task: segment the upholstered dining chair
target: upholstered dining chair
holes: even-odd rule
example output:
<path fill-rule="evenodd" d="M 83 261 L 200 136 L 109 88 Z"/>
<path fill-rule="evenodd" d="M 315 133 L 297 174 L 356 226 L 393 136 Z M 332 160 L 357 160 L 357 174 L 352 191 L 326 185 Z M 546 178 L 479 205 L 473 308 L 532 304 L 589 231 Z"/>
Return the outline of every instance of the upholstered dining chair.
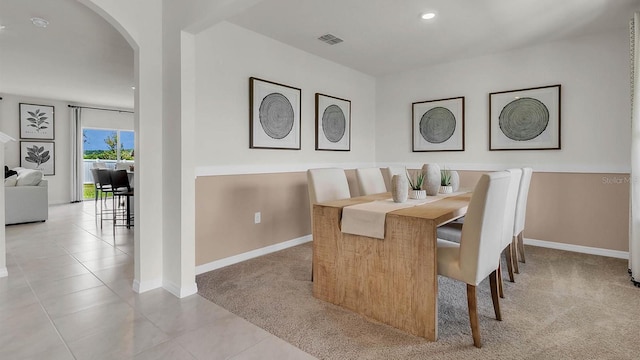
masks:
<path fill-rule="evenodd" d="M 508 187 L 508 191 L 507 200 L 505 208 L 504 230 L 501 239 L 501 253 L 505 254 L 509 277 L 510 282 L 514 282 L 514 268 L 513 264 L 514 260 L 514 254 L 512 245 L 513 233 L 512 228 L 513 230 L 515 219 L 515 213 L 519 186 L 522 175 L 522 169 L 515 168 L 505 170 L 510 174 L 510 179 Z M 502 277 L 502 273 L 498 272 L 499 280 L 499 291 L 500 297 L 504 298 Z"/>
<path fill-rule="evenodd" d="M 124 219 L 124 225 L 128 228 L 130 228 L 132 219 L 131 215 L 130 198 L 134 196 L 134 190 L 131 186 L 128 179 L 128 175 L 126 170 L 115 170 L 110 172 L 111 187 L 113 191 L 113 227 L 117 226 L 117 219 Z M 126 198 L 126 205 L 122 211 L 116 211 L 116 205 L 121 203 L 122 198 Z"/>
<path fill-rule="evenodd" d="M 315 169 L 308 169 L 307 174 L 308 188 L 310 211 L 312 230 L 313 228 L 313 205 L 317 203 L 348 198 L 351 197 L 349 186 L 344 169 L 336 168 L 319 168 Z M 311 279 L 313 282 L 313 262 L 312 265 L 312 274 Z"/>
<path fill-rule="evenodd" d="M 111 174 L 112 170 L 100 168 L 96 169 L 98 181 L 101 187 L 101 194 L 105 197 L 105 201 L 100 201 L 100 227 L 102 228 L 103 221 L 105 217 L 105 215 L 109 215 L 110 218 L 112 218 L 114 209 L 105 209 L 102 205 L 106 206 L 106 199 L 109 195 L 113 196 L 114 189 L 111 186 Z"/>
<path fill-rule="evenodd" d="M 489 277 L 492 297 L 496 319 L 501 321 L 501 316 L 497 284 L 498 264 L 500 260 L 500 251 L 504 229 L 505 209 L 507 204 L 508 190 L 511 175 L 504 171 L 482 175 L 476 186 L 469 204 L 465 221 L 462 230 L 460 244 L 442 239 L 437 239 L 437 264 L 438 274 L 463 282 L 467 284 L 467 297 L 469 317 L 475 347 L 481 347 L 481 340 L 477 308 L 476 288 L 485 278 Z"/>
<path fill-rule="evenodd" d="M 110 185 L 109 183 L 105 184 L 101 184 L 99 180 L 98 172 L 98 168 L 91 168 L 90 170 L 92 175 L 94 186 L 95 200 L 94 205 L 96 216 L 98 216 L 97 208 L 98 198 L 102 201 L 104 197 L 104 190 L 110 190 Z"/>
<path fill-rule="evenodd" d="M 380 169 L 375 167 L 373 168 L 362 168 L 356 169 L 356 177 L 360 193 L 360 195 L 366 195 L 377 194 L 387 192 L 387 190 L 382 173 Z"/>
<path fill-rule="evenodd" d="M 392 179 L 394 175 L 399 175 L 406 176 L 407 172 L 406 167 L 398 166 L 394 166 L 390 167 L 382 168 L 382 173 L 384 180 L 387 192 L 391 192 L 392 190 Z"/>
<path fill-rule="evenodd" d="M 510 282 L 515 282 L 514 273 L 514 249 L 512 245 L 513 237 L 512 229 L 514 225 L 515 219 L 516 205 L 520 180 L 522 176 L 522 169 L 509 169 L 505 171 L 509 174 L 508 193 L 508 197 L 505 209 L 504 231 L 501 236 L 500 251 L 505 254 L 506 262 Z M 466 216 L 464 221 L 451 223 L 441 226 L 437 230 L 437 234 L 438 238 L 455 242 L 461 242 L 461 234 L 463 225 L 466 221 Z M 500 297 L 504 297 L 502 277 L 502 273 L 498 271 L 498 281 Z"/>
<path fill-rule="evenodd" d="M 526 210 L 529 189 L 533 170 L 529 167 L 522 168 L 522 175 L 519 188 L 516 209 L 512 246 L 514 250 L 514 269 L 516 273 L 519 273 L 518 260 L 524 263 L 525 261 L 525 253 L 523 241 L 523 231 L 525 226 Z"/>

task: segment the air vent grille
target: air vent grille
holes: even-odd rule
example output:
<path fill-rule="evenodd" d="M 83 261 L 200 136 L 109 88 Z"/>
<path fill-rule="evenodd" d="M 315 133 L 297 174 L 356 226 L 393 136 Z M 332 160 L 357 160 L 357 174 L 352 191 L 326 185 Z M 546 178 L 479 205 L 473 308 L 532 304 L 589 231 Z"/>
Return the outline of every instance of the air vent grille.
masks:
<path fill-rule="evenodd" d="M 331 34 L 326 34 L 319 37 L 318 40 L 320 40 L 330 45 L 334 45 L 343 42 L 343 40 Z"/>

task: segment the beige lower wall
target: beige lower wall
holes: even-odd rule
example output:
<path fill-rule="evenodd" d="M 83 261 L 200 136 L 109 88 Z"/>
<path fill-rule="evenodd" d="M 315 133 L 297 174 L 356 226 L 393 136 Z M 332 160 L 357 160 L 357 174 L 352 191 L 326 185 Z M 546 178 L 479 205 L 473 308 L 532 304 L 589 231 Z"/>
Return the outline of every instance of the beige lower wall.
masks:
<path fill-rule="evenodd" d="M 196 180 L 196 266 L 268 246 L 309 235 L 311 231 L 306 176 L 305 172 L 246 175 L 200 176 Z M 624 174 L 543 173 L 534 172 L 532 179 L 527 210 L 525 237 L 534 239 L 628 252 L 629 176 Z M 461 187 L 472 188 L 483 172 L 473 171 L 460 171 Z M 353 196 L 358 194 L 354 171 L 346 171 Z M 261 212 L 261 224 L 254 224 L 254 212 Z"/>

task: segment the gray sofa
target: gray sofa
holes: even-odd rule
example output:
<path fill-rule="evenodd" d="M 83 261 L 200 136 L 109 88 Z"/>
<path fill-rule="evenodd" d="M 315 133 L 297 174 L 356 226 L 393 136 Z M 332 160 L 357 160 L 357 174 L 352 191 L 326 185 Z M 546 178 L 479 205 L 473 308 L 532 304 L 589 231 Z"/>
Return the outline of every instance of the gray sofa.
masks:
<path fill-rule="evenodd" d="M 5 179 L 5 225 L 41 221 L 46 221 L 48 218 L 48 180 L 36 177 L 31 177 L 26 184 L 21 179 L 23 172 L 19 171 L 16 183 L 12 181 Z"/>

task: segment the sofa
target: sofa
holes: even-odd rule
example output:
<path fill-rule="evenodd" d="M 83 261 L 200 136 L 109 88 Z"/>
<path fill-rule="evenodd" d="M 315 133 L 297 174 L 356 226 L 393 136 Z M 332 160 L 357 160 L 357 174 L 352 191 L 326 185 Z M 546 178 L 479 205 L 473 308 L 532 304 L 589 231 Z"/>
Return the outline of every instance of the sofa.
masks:
<path fill-rule="evenodd" d="M 19 168 L 14 168 L 15 174 L 5 178 L 5 225 L 41 221 L 46 221 L 48 218 L 48 181 L 43 178 L 42 172 L 38 170 Z"/>

